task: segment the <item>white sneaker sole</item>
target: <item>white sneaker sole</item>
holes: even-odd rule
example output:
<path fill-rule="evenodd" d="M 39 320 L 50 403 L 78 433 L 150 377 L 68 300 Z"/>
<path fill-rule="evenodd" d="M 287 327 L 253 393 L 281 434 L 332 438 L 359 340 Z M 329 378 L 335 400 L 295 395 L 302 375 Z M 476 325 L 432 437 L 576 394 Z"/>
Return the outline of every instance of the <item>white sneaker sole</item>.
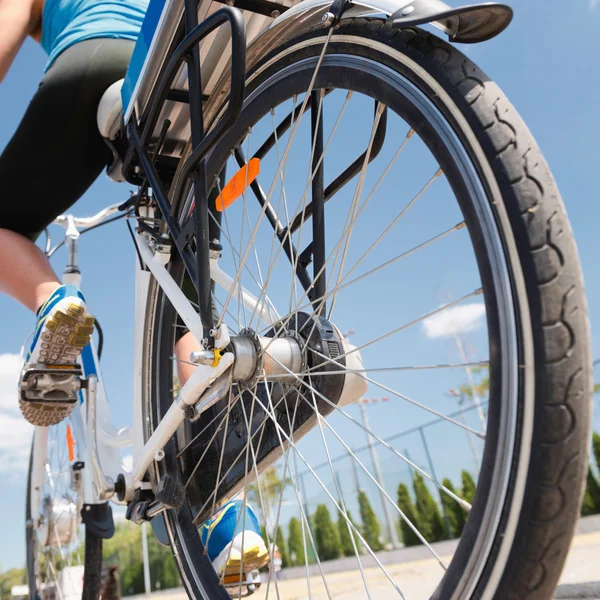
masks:
<path fill-rule="evenodd" d="M 52 314 L 44 322 L 38 340 L 29 360 L 29 364 L 41 364 L 50 367 L 54 365 L 75 365 L 83 348 L 89 343 L 93 332 L 95 319 L 87 311 L 84 301 L 79 298 L 68 297 L 58 302 Z M 57 424 L 70 415 L 74 406 L 61 403 L 45 402 L 25 402 L 20 398 L 19 405 L 24 417 L 31 423 L 38 426 L 49 426 Z"/>

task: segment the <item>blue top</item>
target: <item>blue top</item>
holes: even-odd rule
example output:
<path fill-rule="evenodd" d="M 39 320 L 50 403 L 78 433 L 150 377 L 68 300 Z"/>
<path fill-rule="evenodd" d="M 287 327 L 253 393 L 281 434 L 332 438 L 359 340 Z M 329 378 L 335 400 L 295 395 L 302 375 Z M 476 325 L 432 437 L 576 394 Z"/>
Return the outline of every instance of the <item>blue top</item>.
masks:
<path fill-rule="evenodd" d="M 41 45 L 48 54 L 49 58 L 46 66 L 46 71 L 59 54 L 71 46 L 84 40 L 96 38 L 115 38 L 136 40 L 142 24 L 149 0 L 46 0 L 42 18 L 42 32 Z"/>

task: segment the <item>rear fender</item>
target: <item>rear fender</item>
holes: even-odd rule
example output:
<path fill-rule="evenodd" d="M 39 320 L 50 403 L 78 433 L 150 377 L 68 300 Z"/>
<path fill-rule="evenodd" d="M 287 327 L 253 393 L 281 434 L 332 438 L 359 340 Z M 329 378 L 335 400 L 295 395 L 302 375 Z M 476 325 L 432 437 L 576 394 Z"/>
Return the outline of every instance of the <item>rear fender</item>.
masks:
<path fill-rule="evenodd" d="M 400 28 L 429 24 L 436 26 L 448 35 L 450 41 L 462 43 L 476 43 L 488 40 L 498 35 L 506 29 L 512 20 L 513 12 L 509 6 L 495 2 L 486 2 L 453 8 L 440 0 L 355 0 L 346 2 L 347 8 L 343 11 L 342 19 L 370 16 L 392 21 L 393 26 Z M 250 44 L 249 50 L 254 47 L 259 53 L 263 51 L 267 40 L 286 40 L 295 37 L 318 24 L 331 7 L 332 0 L 303 0 L 277 18 L 261 35 Z"/>
<path fill-rule="evenodd" d="M 430 23 L 444 31 L 452 42 L 469 43 L 479 43 L 490 39 L 496 36 L 506 29 L 512 20 L 513 12 L 511 8 L 503 4 L 497 3 L 489 3 L 473 4 L 456 8 L 451 7 L 440 0 L 415 0 L 405 6 L 398 9 L 390 17 L 394 27 L 402 28 Z"/>
<path fill-rule="evenodd" d="M 402 28 L 429 23 L 439 28 L 447 34 L 452 42 L 475 43 L 485 41 L 501 33 L 511 23 L 513 12 L 510 7 L 497 3 L 484 3 L 453 8 L 439 0 L 356 0 L 343 12 L 342 19 L 362 17 L 379 18 L 386 21 L 391 21 L 395 27 Z M 320 27 L 325 28 L 323 22 L 332 4 L 332 0 L 303 0 L 283 13 L 248 45 L 246 57 L 247 72 L 251 73 L 259 61 L 281 45 L 305 33 Z M 223 99 L 228 97 L 230 81 L 229 68 L 220 77 L 205 107 L 205 118 L 208 123 L 214 123 L 223 109 Z"/>

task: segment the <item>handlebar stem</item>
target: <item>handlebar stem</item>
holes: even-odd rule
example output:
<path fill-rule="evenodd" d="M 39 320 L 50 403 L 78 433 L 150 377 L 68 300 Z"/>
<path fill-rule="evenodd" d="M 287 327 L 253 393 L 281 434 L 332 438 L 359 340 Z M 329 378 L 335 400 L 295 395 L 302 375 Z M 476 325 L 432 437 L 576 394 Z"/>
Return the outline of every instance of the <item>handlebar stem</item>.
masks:
<path fill-rule="evenodd" d="M 78 245 L 80 234 L 76 226 L 74 217 L 71 215 L 66 215 L 67 222 L 66 233 L 66 242 L 68 253 L 68 262 L 65 270 L 65 274 L 81 274 L 78 265 Z"/>

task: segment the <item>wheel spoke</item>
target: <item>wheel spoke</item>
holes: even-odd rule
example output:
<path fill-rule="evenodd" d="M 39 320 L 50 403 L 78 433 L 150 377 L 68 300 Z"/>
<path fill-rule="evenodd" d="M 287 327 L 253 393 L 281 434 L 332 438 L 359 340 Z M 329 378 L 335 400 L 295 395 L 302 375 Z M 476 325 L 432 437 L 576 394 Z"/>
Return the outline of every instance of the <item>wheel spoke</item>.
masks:
<path fill-rule="evenodd" d="M 189 476 L 184 487 L 188 487 L 206 454 L 211 447 L 211 445 L 220 430 L 220 424 L 213 434 L 196 465 Z M 232 409 L 235 403 L 241 397 L 241 393 L 234 398 L 229 400 L 226 413 L 221 422 L 222 424 L 224 421 L 224 429 L 227 430 L 227 426 L 229 421 L 229 417 Z M 223 453 L 223 448 L 220 455 L 219 470 L 221 466 Z M 187 449 L 192 442 L 185 446 Z M 199 433 L 197 437 L 199 437 Z"/>
<path fill-rule="evenodd" d="M 226 309 L 231 299 L 232 293 L 240 278 L 241 274 L 241 270 L 245 264 L 252 245 L 258 232 L 259 225 L 268 207 L 283 165 L 280 163 L 266 199 L 265 205 L 262 208 L 255 227 L 251 235 L 239 267 L 234 279 L 232 288 L 230 291 L 224 304 L 224 308 Z M 285 150 L 283 156 L 283 160 L 286 160 L 299 125 L 306 108 L 307 103 L 315 83 L 318 72 L 333 32 L 333 30 L 330 30 L 324 45 L 309 86 L 304 99 L 300 113 L 291 133 Z"/>
<path fill-rule="evenodd" d="M 229 404 L 221 409 L 211 420 L 211 421 L 204 426 L 202 430 L 198 433 L 188 442 L 185 445 L 182 449 L 177 452 L 177 458 L 180 458 L 185 451 L 198 440 L 207 429 L 221 416 L 221 421 L 217 427 L 218 431 L 225 419 L 225 415 L 222 414 L 231 409 L 230 408 Z M 241 393 L 236 396 L 235 401 L 239 400 Z"/>
<path fill-rule="evenodd" d="M 322 416 L 317 410 L 316 416 L 319 421 L 323 421 L 328 428 L 349 454 L 361 468 L 362 470 L 380 492 L 395 509 L 401 517 L 418 537 L 436 559 L 442 568 L 446 570 L 447 566 L 415 526 L 405 514 L 396 504 L 385 490 L 362 462 L 358 458 L 356 455 Z M 307 404 L 311 404 L 302 393 L 300 394 Z"/>
<path fill-rule="evenodd" d="M 279 438 L 284 437 L 294 451 L 310 472 L 334 505 L 340 514 L 345 517 L 338 503 L 298 449 L 277 421 L 277 418 L 269 412 L 268 407 L 266 407 L 258 397 L 254 396 L 256 401 L 264 408 L 275 427 Z M 387 578 L 403 599 L 405 599 L 400 589 L 366 541 L 360 532 L 356 527 L 349 519 L 345 518 L 346 523 L 350 526 L 361 541 L 366 549 L 381 569 Z"/>
<path fill-rule="evenodd" d="M 461 230 L 464 226 L 464 222 L 462 222 L 419 244 L 378 266 L 335 288 L 327 292 L 323 297 L 315 300 L 326 300 L 335 293 L 347 288 L 393 264 L 442 239 L 451 233 Z M 301 306 L 297 306 L 294 311 L 287 319 L 286 325 L 292 317 L 297 312 L 311 307 L 313 303 L 307 303 Z M 427 314 L 423 318 L 427 318 Z"/>
<path fill-rule="evenodd" d="M 313 397 L 316 395 L 355 424 L 406 463 L 412 468 L 431 481 L 437 487 L 462 506 L 467 511 L 471 511 L 471 505 L 449 490 L 434 477 L 419 467 L 407 457 L 394 449 L 384 440 L 375 434 L 369 429 L 352 417 L 345 411 L 332 402 L 306 382 L 298 378 L 299 382 L 308 389 Z M 319 420 L 323 420 L 325 424 L 350 454 L 354 457 L 354 453 L 339 436 L 328 422 L 322 417 L 315 404 L 314 408 Z M 290 375 L 296 375 L 284 365 L 275 359 L 274 359 L 284 369 L 290 373 Z M 312 406 L 311 403 L 302 392 L 298 392 L 306 403 Z M 374 484 L 387 496 L 387 494 L 375 479 L 373 479 Z M 365 469 L 370 479 L 373 476 Z M 443 415 L 447 421 L 448 419 L 447 415 Z M 395 505 L 392 500 L 388 497 L 391 503 Z M 450 419 L 450 421 L 456 424 L 454 420 Z"/>
<path fill-rule="evenodd" d="M 215 498 L 221 485 L 225 479 L 230 473 L 233 468 L 244 452 L 243 448 L 237 455 L 229 468 L 217 482 L 213 491 L 198 512 L 202 513 L 207 507 L 212 498 Z M 257 431 L 255 431 L 248 443 L 252 443 L 258 435 L 258 447 L 262 446 L 261 445 L 265 429 L 265 421 L 259 427 Z M 279 400 L 277 406 L 285 401 L 285 396 Z M 196 465 L 196 470 L 200 465 Z M 250 389 L 246 390 L 251 393 Z"/>
<path fill-rule="evenodd" d="M 367 372 L 388 372 L 411 371 L 437 370 L 448 369 L 463 369 L 467 367 L 474 368 L 487 367 L 490 361 L 477 361 L 479 362 L 449 364 L 427 365 L 397 366 L 395 367 L 376 367 L 374 368 L 366 367 L 360 370 L 346 368 L 335 371 L 309 371 L 296 373 L 299 377 L 308 376 L 330 376 L 342 374 L 355 373 L 357 374 Z M 277 375 L 266 376 L 266 380 L 275 380 L 281 377 Z M 338 363 L 332 359 L 328 359 L 328 362 Z M 320 356 L 325 357 L 322 354 Z"/>
<path fill-rule="evenodd" d="M 369 589 L 356 543 L 351 529 L 348 524 L 350 520 L 343 498 L 336 472 L 334 468 L 328 446 L 323 429 L 322 422 L 318 409 L 316 399 L 312 389 L 311 391 L 312 405 L 306 398 L 302 392 L 298 392 L 305 401 L 310 405 L 318 416 L 317 421 L 322 442 L 325 449 L 326 456 L 336 489 L 342 511 L 343 518 L 346 520 L 346 525 L 354 551 L 367 596 L 370 600 L 371 596 Z M 290 431 L 294 430 L 290 425 Z"/>
<path fill-rule="evenodd" d="M 341 110 L 326 143 L 322 154 L 314 167 L 310 169 L 310 176 L 296 209 L 292 218 L 287 220 L 287 230 L 283 239 L 280 243 L 274 258 L 273 257 L 273 246 L 271 252 L 271 259 L 269 263 L 270 267 L 266 279 L 267 286 L 272 272 L 279 256 L 286 243 L 292 244 L 292 233 L 289 226 L 294 222 L 298 215 L 302 215 L 302 222 L 299 234 L 299 239 L 301 239 L 301 235 L 304 222 L 304 217 L 306 209 L 306 204 L 311 184 L 317 172 L 320 167 L 325 154 L 336 132 L 349 100 L 352 94 L 349 92 L 346 98 L 344 105 Z M 298 263 L 298 256 L 293 264 L 292 277 L 294 282 L 292 287 L 295 287 L 295 275 Z M 314 154 L 314 139 L 311 148 L 311 158 Z M 317 277 L 321 276 L 322 269 L 316 276 Z M 302 298 L 307 296 L 305 291 Z M 275 236 L 273 240 L 273 245 L 275 244 Z M 310 164 L 312 165 L 312 159 Z"/>
<path fill-rule="evenodd" d="M 379 244 L 381 241 L 405 215 L 408 211 L 434 182 L 437 179 L 443 174 L 442 170 L 440 168 L 430 179 L 393 220 L 390 224 L 369 247 L 369 250 L 363 255 L 359 259 L 338 282 L 336 287 L 350 275 Z M 449 231 L 455 230 L 465 225 L 462 223 Z"/>
<path fill-rule="evenodd" d="M 349 211 L 347 223 L 351 222 L 355 218 L 358 208 L 366 174 L 375 137 L 381 118 L 386 108 L 383 104 L 378 103 L 367 149 L 355 191 L 350 211 Z M 337 285 L 339 285 L 343 272 L 352 234 L 352 228 L 348 228 L 341 257 L 341 260 L 338 271 L 338 278 Z M 329 311 L 329 318 L 331 317 L 335 304 L 337 295 L 334 291 L 331 301 Z M 331 278 L 335 271 L 337 258 L 333 263 Z"/>
<path fill-rule="evenodd" d="M 338 241 L 327 258 L 323 266 L 315 276 L 314 279 L 320 277 L 331 261 L 337 257 L 341 246 L 346 236 L 364 210 L 387 175 L 393 165 L 404 149 L 409 140 L 413 137 L 414 130 L 410 129 L 397 151 L 387 165 L 383 172 L 367 197 L 360 207 L 353 219 L 347 224 Z M 296 304 L 296 308 L 290 311 L 290 315 L 299 310 L 298 306 L 308 295 L 312 288 L 306 289 L 300 299 Z M 323 154 L 326 152 L 333 135 L 341 119 L 341 114 L 340 114 L 325 146 Z M 353 92 L 349 91 L 342 111 L 344 110 Z M 331 291 L 322 298 L 316 298 L 316 301 L 329 298 L 333 291 Z M 306 188 L 304 194 L 307 194 L 308 188 Z M 295 265 L 292 273 L 295 273 Z M 316 166 L 320 166 L 320 161 Z"/>
<path fill-rule="evenodd" d="M 467 425 L 460 423 L 444 414 L 421 403 L 365 375 L 363 372 L 355 371 L 355 374 L 366 381 L 395 396 L 421 408 L 426 411 L 475 435 L 480 439 L 485 440 L 485 433 L 473 429 Z M 313 353 L 321 357 L 338 366 L 343 367 L 343 365 L 335 360 L 333 360 L 314 349 L 310 349 Z M 277 361 L 283 368 L 296 378 L 298 376 L 283 365 Z M 304 385 L 308 384 L 298 377 L 298 381 Z M 328 399 L 316 392 L 327 401 Z"/>
<path fill-rule="evenodd" d="M 313 535 L 310 528 L 308 516 L 306 515 L 302 506 L 301 500 L 296 483 L 292 477 L 293 485 L 301 512 L 302 518 L 306 523 L 309 537 L 323 582 L 328 598 L 332 598 L 322 567 L 317 548 Z M 251 392 L 255 401 L 259 403 L 265 410 L 268 416 L 274 423 L 280 446 L 286 448 L 280 433 L 282 429 L 268 409 L 252 391 Z M 288 443 L 288 447 L 295 449 L 295 445 L 290 437 L 286 435 L 286 439 Z M 267 386 L 266 388 L 270 406 L 274 408 L 271 396 Z"/>
<path fill-rule="evenodd" d="M 402 460 L 413 469 L 431 481 L 437 488 L 441 490 L 458 503 L 467 511 L 471 510 L 471 504 L 460 498 L 435 478 L 417 465 L 406 456 L 395 449 L 387 442 L 362 424 L 337 405 L 319 394 L 319 397 L 324 400 L 336 410 L 336 412 L 343 415 L 379 443 L 389 450 L 396 456 Z M 337 436 L 329 422 L 323 419 L 328 428 Z M 314 398 L 315 391 L 314 388 L 310 387 L 311 394 Z M 308 404 L 308 401 L 302 392 L 299 393 Z"/>
<path fill-rule="evenodd" d="M 355 348 L 336 357 L 338 359 L 345 357 L 352 353 L 357 352 L 376 343 L 425 320 L 426 319 L 443 311 L 459 304 L 469 299 L 482 294 L 482 288 L 477 288 L 477 289 L 452 302 L 446 304 L 440 307 L 422 315 L 402 325 Z M 328 359 L 330 362 L 342 367 L 345 366 L 335 360 Z"/>
<path fill-rule="evenodd" d="M 252 455 L 252 464 L 257 491 L 262 514 L 265 525 L 265 531 L 267 546 L 271 563 L 273 565 L 274 555 L 274 548 L 275 538 L 271 536 L 269 532 L 270 528 L 270 519 L 264 502 L 260 476 L 258 470 L 255 449 L 251 442 L 249 445 Z M 243 403 L 241 403 L 242 410 L 248 435 L 250 437 L 251 428 L 248 419 L 245 407 Z M 275 578 L 275 587 L 278 600 L 280 598 L 277 578 Z M 269 577 L 267 587 L 270 585 L 273 569 L 269 568 Z M 253 402 L 252 408 L 255 407 Z M 285 472 L 283 477 L 285 480 Z"/>

